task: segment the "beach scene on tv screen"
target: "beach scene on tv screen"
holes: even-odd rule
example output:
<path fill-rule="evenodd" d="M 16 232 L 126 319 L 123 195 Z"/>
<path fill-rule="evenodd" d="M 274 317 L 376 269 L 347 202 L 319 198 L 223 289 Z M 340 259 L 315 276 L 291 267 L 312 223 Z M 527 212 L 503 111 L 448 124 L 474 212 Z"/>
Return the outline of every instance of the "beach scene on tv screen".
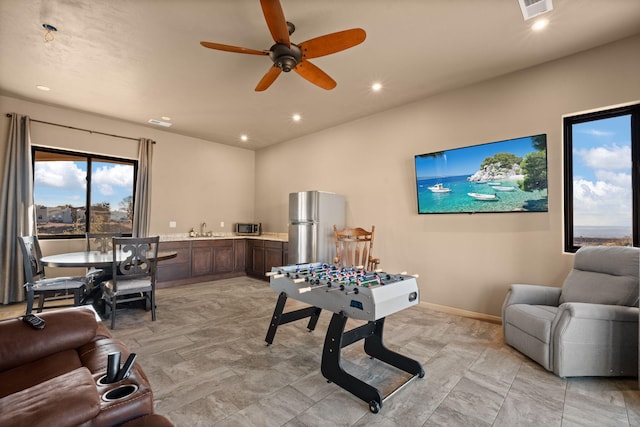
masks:
<path fill-rule="evenodd" d="M 418 200 L 418 213 L 534 212 L 548 212 L 546 134 L 538 135 L 419 155 L 415 155 L 416 184 Z"/>

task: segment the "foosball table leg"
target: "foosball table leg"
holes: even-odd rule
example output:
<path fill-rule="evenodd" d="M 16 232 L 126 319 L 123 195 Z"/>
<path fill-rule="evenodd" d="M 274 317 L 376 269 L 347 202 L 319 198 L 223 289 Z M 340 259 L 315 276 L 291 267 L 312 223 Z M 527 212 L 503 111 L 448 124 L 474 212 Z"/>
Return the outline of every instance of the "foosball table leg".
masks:
<path fill-rule="evenodd" d="M 271 320 L 265 340 L 268 346 L 272 344 L 279 325 L 285 324 L 309 317 L 308 327 L 309 331 L 313 331 L 318 321 L 319 316 L 321 312 L 321 308 L 312 306 L 285 313 L 283 313 L 287 298 L 287 294 L 284 292 L 280 292 Z"/>
<path fill-rule="evenodd" d="M 374 358 L 384 362 L 413 375 L 423 379 L 425 374 L 421 364 L 417 361 L 395 352 L 385 347 L 383 343 L 383 332 L 385 317 L 376 321 L 373 334 L 365 338 L 364 349 L 366 354 Z"/>
<path fill-rule="evenodd" d="M 321 370 L 324 377 L 331 382 L 336 384 L 369 404 L 371 412 L 377 413 L 382 405 L 382 397 L 379 391 L 374 387 L 355 377 L 344 371 L 340 362 L 340 358 L 341 348 L 358 340 L 355 335 L 359 334 L 354 330 L 348 332 L 356 332 L 353 337 L 350 337 L 345 340 L 350 342 L 343 343 L 344 330 L 348 318 L 340 313 L 334 313 L 330 322 L 325 339 L 322 357 Z M 369 325 L 364 325 L 358 329 L 365 328 Z"/>
<path fill-rule="evenodd" d="M 321 312 L 321 308 L 317 307 L 313 307 L 313 314 L 311 315 L 308 323 L 307 328 L 310 332 L 314 330 L 316 326 Z"/>
<path fill-rule="evenodd" d="M 282 292 L 279 295 L 276 306 L 274 310 L 273 314 L 267 334 L 265 338 L 267 345 L 272 345 L 274 337 L 280 322 L 284 308 L 286 303 L 287 297 L 286 293 Z"/>
<path fill-rule="evenodd" d="M 394 394 L 416 377 L 424 378 L 424 371 L 419 362 L 388 349 L 384 345 L 382 341 L 385 317 L 344 332 L 348 317 L 342 313 L 334 313 L 328 328 L 323 349 L 321 370 L 326 379 L 336 384 L 368 403 L 371 412 L 378 413 L 385 399 Z M 378 389 L 349 374 L 341 367 L 340 358 L 341 349 L 363 339 L 365 340 L 364 347 L 366 353 L 375 358 L 413 375 L 414 376 L 402 384 L 391 393 L 383 398 Z"/>

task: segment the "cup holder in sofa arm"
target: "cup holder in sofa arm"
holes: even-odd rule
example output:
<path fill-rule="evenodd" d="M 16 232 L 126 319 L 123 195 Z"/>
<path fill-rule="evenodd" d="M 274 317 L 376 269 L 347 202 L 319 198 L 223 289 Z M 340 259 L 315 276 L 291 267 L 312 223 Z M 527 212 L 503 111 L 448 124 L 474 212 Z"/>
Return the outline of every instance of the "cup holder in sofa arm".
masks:
<path fill-rule="evenodd" d="M 106 374 L 101 376 L 96 380 L 97 385 L 103 387 L 113 386 L 114 385 L 120 383 L 129 378 L 129 374 L 124 378 L 113 383 L 110 383 L 106 381 L 107 376 Z"/>
<path fill-rule="evenodd" d="M 124 384 L 112 389 L 108 391 L 102 395 L 102 399 L 108 402 L 111 402 L 126 398 L 134 393 L 138 390 L 138 386 L 134 384 Z"/>

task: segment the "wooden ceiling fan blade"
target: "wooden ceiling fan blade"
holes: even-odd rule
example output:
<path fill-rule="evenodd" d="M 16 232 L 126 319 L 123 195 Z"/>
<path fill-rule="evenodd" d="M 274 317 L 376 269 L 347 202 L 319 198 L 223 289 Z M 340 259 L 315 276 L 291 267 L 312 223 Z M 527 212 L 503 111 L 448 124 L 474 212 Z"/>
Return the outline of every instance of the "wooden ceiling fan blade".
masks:
<path fill-rule="evenodd" d="M 263 51 L 252 49 L 222 44 L 210 42 L 205 42 L 203 41 L 199 43 L 205 47 L 212 49 L 230 52 L 258 55 L 269 55 L 269 51 Z"/>
<path fill-rule="evenodd" d="M 363 29 L 355 28 L 329 34 L 305 41 L 299 45 L 305 58 L 315 58 L 338 52 L 355 46 L 363 42 L 366 37 L 366 33 Z"/>
<path fill-rule="evenodd" d="M 312 83 L 324 89 L 329 90 L 335 88 L 337 84 L 332 78 L 319 68 L 313 64 L 308 61 L 301 61 L 294 69 L 299 75 L 307 80 Z"/>
<path fill-rule="evenodd" d="M 290 46 L 290 40 L 288 26 L 279 0 L 262 0 L 260 1 L 265 19 L 273 39 L 277 43 L 285 44 L 285 45 Z"/>
<path fill-rule="evenodd" d="M 255 91 L 263 91 L 270 87 L 271 85 L 276 79 L 282 71 L 281 69 L 274 65 L 270 69 L 263 77 L 258 84 L 255 89 Z"/>

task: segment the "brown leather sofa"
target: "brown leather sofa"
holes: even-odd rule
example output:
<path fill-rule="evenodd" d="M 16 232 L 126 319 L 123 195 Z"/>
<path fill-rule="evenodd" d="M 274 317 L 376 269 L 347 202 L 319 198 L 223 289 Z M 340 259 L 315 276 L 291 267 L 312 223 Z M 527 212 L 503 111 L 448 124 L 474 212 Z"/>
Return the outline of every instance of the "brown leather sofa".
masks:
<path fill-rule="evenodd" d="M 147 378 L 136 361 L 128 378 L 112 384 L 104 384 L 103 378 L 107 369 L 107 354 L 120 351 L 123 362 L 130 353 L 124 344 L 112 337 L 106 327 L 97 321 L 93 312 L 86 309 L 70 309 L 38 314 L 46 323 L 45 329 L 35 329 L 19 319 L 0 320 L 0 425 L 25 426 L 115 426 L 134 420 L 150 419 L 153 412 L 153 395 Z"/>

